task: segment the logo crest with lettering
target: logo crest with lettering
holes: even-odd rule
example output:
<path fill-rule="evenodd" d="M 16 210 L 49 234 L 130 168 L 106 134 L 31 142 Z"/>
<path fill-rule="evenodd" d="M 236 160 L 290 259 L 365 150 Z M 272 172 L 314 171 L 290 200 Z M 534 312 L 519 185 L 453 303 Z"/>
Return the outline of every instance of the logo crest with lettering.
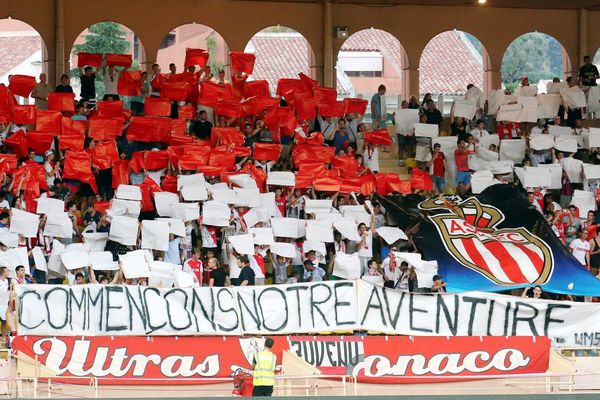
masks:
<path fill-rule="evenodd" d="M 552 252 L 548 244 L 525 228 L 498 228 L 499 224 L 505 220 L 504 214 L 498 209 L 492 206 L 480 203 L 474 196 L 462 201 L 459 197 L 440 197 L 433 199 L 429 199 L 419 204 L 420 209 L 433 212 L 428 217 L 434 224 L 447 251 L 462 265 L 483 275 L 495 283 L 501 285 L 528 284 L 544 284 L 550 279 L 554 265 Z"/>

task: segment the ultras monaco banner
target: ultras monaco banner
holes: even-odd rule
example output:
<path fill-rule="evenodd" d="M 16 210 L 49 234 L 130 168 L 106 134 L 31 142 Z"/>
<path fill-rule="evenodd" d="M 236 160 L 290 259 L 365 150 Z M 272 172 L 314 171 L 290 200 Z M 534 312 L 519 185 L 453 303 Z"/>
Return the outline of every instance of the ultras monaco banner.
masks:
<path fill-rule="evenodd" d="M 388 289 L 360 281 L 337 281 L 307 284 L 222 288 L 159 289 L 135 286 L 85 285 L 80 286 L 20 285 L 15 287 L 18 298 L 18 334 L 49 336 L 122 336 L 265 335 L 331 332 L 347 332 L 357 329 L 403 335 L 450 336 L 548 336 L 558 345 L 600 346 L 600 304 L 535 300 L 483 292 L 448 293 L 439 295 L 409 293 Z"/>
<path fill-rule="evenodd" d="M 473 290 L 496 291 L 539 285 L 549 292 L 582 296 L 600 296 L 600 281 L 575 259 L 552 231 L 542 214 L 530 204 L 524 194 L 509 186 L 500 184 L 489 187 L 480 195 L 462 199 L 456 196 L 450 196 L 427 199 L 418 195 L 378 197 L 395 224 L 406 230 L 415 231 L 414 241 L 426 260 L 437 260 L 440 273 L 448 285 L 448 291 L 457 292 Z"/>
<path fill-rule="evenodd" d="M 484 378 L 488 376 L 547 372 L 549 360 L 549 340 L 544 337 L 465 337 L 443 338 L 438 337 L 330 336 L 291 336 L 275 338 L 275 352 L 280 365 L 283 350 L 289 350 L 328 375 L 354 375 L 362 382 L 383 383 L 421 383 Z M 224 337 L 53 337 L 19 336 L 13 341 L 13 348 L 21 354 L 36 359 L 59 377 L 97 377 L 99 384 L 198 384 L 215 382 L 209 378 L 226 378 L 240 370 L 250 372 L 255 351 L 263 346 L 264 338 Z"/>

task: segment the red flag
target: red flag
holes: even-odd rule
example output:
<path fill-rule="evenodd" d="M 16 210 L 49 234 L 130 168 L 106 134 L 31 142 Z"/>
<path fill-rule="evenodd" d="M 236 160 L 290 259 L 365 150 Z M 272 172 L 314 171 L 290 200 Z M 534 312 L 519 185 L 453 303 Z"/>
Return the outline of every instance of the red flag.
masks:
<path fill-rule="evenodd" d="M 12 121 L 16 124 L 22 125 L 23 124 L 35 124 L 36 106 L 32 105 L 15 105 L 12 110 Z"/>
<path fill-rule="evenodd" d="M 214 149 L 210 153 L 209 166 L 218 166 L 222 168 L 222 171 L 233 171 L 234 169 L 236 155 L 232 153 Z"/>
<path fill-rule="evenodd" d="M 343 100 L 346 105 L 345 114 L 351 114 L 355 113 L 361 115 L 365 115 L 366 110 L 368 102 L 367 100 L 358 99 L 354 98 L 346 98 Z"/>
<path fill-rule="evenodd" d="M 13 171 L 17 169 L 17 154 L 0 154 L 0 161 L 3 165 L 3 168 L 2 168 L 3 172 L 8 173 Z M 4 168 L 5 167 L 7 167 L 7 169 Z"/>
<path fill-rule="evenodd" d="M 102 63 L 102 54 L 94 53 L 82 52 L 77 53 L 77 67 L 79 68 L 87 66 L 97 67 L 101 67 Z"/>
<path fill-rule="evenodd" d="M 298 134 L 296 134 L 296 140 L 298 144 L 305 144 L 313 146 L 322 146 L 324 143 L 324 138 L 322 133 L 318 131 L 310 133 L 308 138 L 302 136 Z"/>
<path fill-rule="evenodd" d="M 299 189 L 303 189 L 310 188 L 313 186 L 313 176 L 311 175 L 296 175 L 295 180 L 295 188 Z"/>
<path fill-rule="evenodd" d="M 276 94 L 279 96 L 288 96 L 289 92 L 301 92 L 305 91 L 305 86 L 302 80 L 298 79 L 283 78 L 278 80 Z"/>
<path fill-rule="evenodd" d="M 194 118 L 196 114 L 197 108 L 195 105 L 190 103 L 183 106 L 179 106 L 178 115 L 180 119 L 192 119 Z"/>
<path fill-rule="evenodd" d="M 205 66 L 209 57 L 209 53 L 206 50 L 202 49 L 186 48 L 186 53 L 184 65 L 186 67 L 197 65 L 201 68 Z"/>
<path fill-rule="evenodd" d="M 318 86 L 318 81 L 315 80 L 303 73 L 299 73 L 298 75 L 303 84 L 304 90 L 307 90 L 312 92 L 313 88 Z"/>
<path fill-rule="evenodd" d="M 341 179 L 341 183 L 340 192 L 343 193 L 350 193 L 352 192 L 357 193 L 361 193 L 362 185 L 361 179 L 355 178 L 350 179 L 344 178 Z"/>
<path fill-rule="evenodd" d="M 200 166 L 208 164 L 209 159 L 206 155 L 198 153 L 188 153 L 178 157 L 177 163 L 180 170 L 192 170 L 190 171 L 196 170 Z"/>
<path fill-rule="evenodd" d="M 256 80 L 254 81 L 246 82 L 243 87 L 243 94 L 244 98 L 249 98 L 257 96 L 271 97 L 268 81 L 264 80 Z"/>
<path fill-rule="evenodd" d="M 221 145 L 221 146 L 214 148 L 214 150 L 233 153 L 236 157 L 249 157 L 251 154 L 251 148 L 249 147 L 244 146 L 228 145 Z"/>
<path fill-rule="evenodd" d="M 279 107 L 280 101 L 278 98 L 269 97 L 265 96 L 259 96 L 257 97 L 253 97 L 248 99 L 244 104 L 249 104 L 252 110 L 252 114 L 257 115 L 262 114 L 266 110 L 271 110 L 275 108 Z"/>
<path fill-rule="evenodd" d="M 176 193 L 178 192 L 177 187 L 177 177 L 175 176 L 166 175 L 163 179 L 161 183 L 162 190 L 165 191 L 169 192 Z"/>
<path fill-rule="evenodd" d="M 107 66 L 118 66 L 128 68 L 132 65 L 132 54 L 105 54 L 105 61 Z"/>
<path fill-rule="evenodd" d="M 294 106 L 298 120 L 310 120 L 316 118 L 316 104 L 315 100 L 309 92 L 302 92 L 300 93 L 296 92 L 293 97 L 294 99 Z"/>
<path fill-rule="evenodd" d="M 157 192 L 161 192 L 162 190 L 152 178 L 146 176 L 144 180 L 139 186 L 142 194 L 141 207 L 141 211 L 151 211 L 155 209 L 154 205 L 152 201 L 153 193 Z"/>
<path fill-rule="evenodd" d="M 168 143 L 168 139 L 170 134 L 171 121 L 169 118 L 153 117 L 132 117 L 130 126 L 127 131 L 127 139 L 131 141 L 152 142 L 159 142 Z"/>
<path fill-rule="evenodd" d="M 95 145 L 95 147 L 90 149 L 90 153 L 92 157 L 92 164 L 100 170 L 108 169 L 112 167 L 113 163 L 119 161 L 119 156 L 117 150 L 115 141 L 101 141 Z"/>
<path fill-rule="evenodd" d="M 281 153 L 282 145 L 278 144 L 262 143 L 254 143 L 253 148 L 253 159 L 260 161 L 278 161 Z"/>
<path fill-rule="evenodd" d="M 29 148 L 27 139 L 24 130 L 20 129 L 9 136 L 2 142 L 7 145 L 18 158 L 23 158 L 27 156 Z"/>
<path fill-rule="evenodd" d="M 29 97 L 36 83 L 35 77 L 26 75 L 12 75 L 9 82 L 8 89 L 14 94 L 25 98 Z"/>
<path fill-rule="evenodd" d="M 412 173 L 411 185 L 414 189 L 418 189 L 422 190 L 429 191 L 433 190 L 433 181 L 431 175 L 417 168 L 413 168 Z"/>
<path fill-rule="evenodd" d="M 332 103 L 336 101 L 337 97 L 337 93 L 336 89 L 332 88 L 322 87 L 314 87 L 313 90 L 314 98 L 317 103 Z"/>
<path fill-rule="evenodd" d="M 53 140 L 56 134 L 52 132 L 32 131 L 28 131 L 26 136 L 29 147 L 31 149 L 37 154 L 43 154 L 50 149 Z"/>
<path fill-rule="evenodd" d="M 64 93 L 52 92 L 48 94 L 48 110 L 53 110 L 71 112 L 75 111 L 74 103 L 75 95 L 74 93 Z"/>
<path fill-rule="evenodd" d="M 89 121 L 85 120 L 73 120 L 68 117 L 61 117 L 61 133 L 65 134 L 74 133 L 76 132 L 85 135 L 88 131 L 89 125 Z"/>
<path fill-rule="evenodd" d="M 17 104 L 16 100 L 12 92 L 4 84 L 0 84 L 0 113 L 4 113 L 9 114 L 13 106 Z"/>
<path fill-rule="evenodd" d="M 361 182 L 361 192 L 360 190 L 361 195 L 365 196 L 369 196 L 376 191 L 376 184 L 374 176 L 374 174 L 370 171 L 363 175 L 358 178 Z"/>
<path fill-rule="evenodd" d="M 86 152 L 78 152 L 72 151 L 68 152 L 65 158 L 63 176 L 64 178 L 85 181 L 89 179 L 90 175 L 92 175 L 91 168 L 91 156 Z"/>
<path fill-rule="evenodd" d="M 255 55 L 251 53 L 246 53 L 240 52 L 232 51 L 230 52 L 231 62 L 231 67 L 233 71 L 238 72 L 242 72 L 248 74 L 252 74 L 253 69 L 255 61 Z"/>
<path fill-rule="evenodd" d="M 340 175 L 345 178 L 353 178 L 357 177 L 358 173 L 358 163 L 354 156 L 347 155 L 343 156 L 337 156 L 332 159 L 332 168 L 340 170 Z"/>
<path fill-rule="evenodd" d="M 98 101 L 97 104 L 98 113 L 97 116 L 100 117 L 105 118 L 118 117 L 122 116 L 124 104 L 122 100 L 117 101 Z"/>
<path fill-rule="evenodd" d="M 138 70 L 127 70 L 120 73 L 117 85 L 117 94 L 125 96 L 141 96 L 142 92 L 142 88 L 141 75 L 142 71 Z"/>
<path fill-rule="evenodd" d="M 89 120 L 89 136 L 96 140 L 114 140 L 118 136 L 122 135 L 122 125 L 118 119 L 108 118 L 93 118 Z"/>
<path fill-rule="evenodd" d="M 398 177 L 398 180 L 388 180 L 387 184 L 388 190 L 391 194 L 393 192 L 397 192 L 401 194 L 411 194 L 412 192 L 411 181 L 407 180 L 400 180 Z"/>
<path fill-rule="evenodd" d="M 162 169 L 168 167 L 169 153 L 166 149 L 161 151 L 146 151 L 146 155 L 145 164 L 146 169 L 153 171 Z"/>
<path fill-rule="evenodd" d="M 84 136 L 78 133 L 74 133 L 72 134 L 62 134 L 59 138 L 59 149 L 62 150 L 69 149 L 73 151 L 83 151 L 84 147 Z"/>
<path fill-rule="evenodd" d="M 392 140 L 389 133 L 388 129 L 379 129 L 379 130 L 367 132 L 365 134 L 365 142 L 374 144 L 379 145 L 392 145 Z"/>
<path fill-rule="evenodd" d="M 106 211 L 110 208 L 110 201 L 97 201 L 93 203 L 94 209 L 97 212 L 102 214 L 107 212 Z M 115 188 L 117 187 L 112 187 Z"/>
<path fill-rule="evenodd" d="M 239 101 L 223 100 L 219 100 L 216 104 L 214 113 L 217 115 L 221 115 L 230 118 L 241 118 L 244 114 L 241 103 Z"/>
<path fill-rule="evenodd" d="M 315 177 L 313 184 L 315 190 L 321 191 L 332 192 L 336 192 L 340 191 L 341 185 L 340 180 L 336 178 L 330 177 Z"/>
<path fill-rule="evenodd" d="M 112 170 L 112 188 L 115 189 L 121 184 L 127 185 L 130 183 L 129 164 L 129 160 L 118 160 L 113 163 Z"/>
<path fill-rule="evenodd" d="M 223 169 L 221 166 L 201 165 L 197 166 L 197 171 L 204 174 L 205 176 L 210 177 L 219 177 Z"/>
<path fill-rule="evenodd" d="M 318 103 L 318 114 L 322 117 L 343 117 L 345 113 L 346 108 L 346 104 L 342 101 L 335 101 L 331 102 L 324 102 Z"/>
<path fill-rule="evenodd" d="M 190 88 L 189 83 L 185 82 L 170 82 L 168 83 L 163 83 L 160 94 L 162 99 L 167 99 L 173 101 L 185 101 L 188 95 Z"/>
<path fill-rule="evenodd" d="M 320 162 L 304 162 L 298 165 L 299 169 L 298 171 L 298 175 L 309 175 L 315 177 L 324 175 L 326 172 L 326 168 L 324 163 Z"/>
<path fill-rule="evenodd" d="M 243 133 L 236 128 L 228 127 L 226 128 L 213 128 L 211 131 L 211 142 L 215 147 L 217 144 L 222 145 L 236 145 L 243 146 L 245 141 Z"/>
<path fill-rule="evenodd" d="M 144 110 L 145 115 L 152 116 L 156 116 L 169 117 L 171 113 L 171 101 L 165 98 L 149 97 L 145 99 Z M 163 84 L 163 91 L 165 87 L 170 84 Z"/>
<path fill-rule="evenodd" d="M 178 118 L 176 119 L 171 119 L 171 123 L 170 136 L 174 134 L 179 135 L 184 135 L 192 138 L 193 140 L 193 136 L 187 135 L 187 120 L 182 118 Z M 171 137 L 168 142 L 171 143 Z M 188 141 L 187 139 L 186 142 Z"/>

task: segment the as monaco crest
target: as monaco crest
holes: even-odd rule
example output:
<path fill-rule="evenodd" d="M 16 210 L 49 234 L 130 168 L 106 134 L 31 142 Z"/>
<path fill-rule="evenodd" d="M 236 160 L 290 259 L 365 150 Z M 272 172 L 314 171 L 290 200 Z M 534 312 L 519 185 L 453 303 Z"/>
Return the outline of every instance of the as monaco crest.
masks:
<path fill-rule="evenodd" d="M 472 197 L 465 200 L 449 197 L 441 197 L 436 199 L 429 199 L 419 204 L 420 209 L 430 211 L 435 214 L 427 216 L 434 224 L 447 251 L 461 264 L 483 275 L 495 283 L 501 285 L 530 284 L 545 284 L 553 273 L 554 260 L 548 244 L 524 228 L 511 228 L 501 229 L 497 227 L 505 218 L 501 211 L 487 204 L 481 204 L 477 198 Z"/>

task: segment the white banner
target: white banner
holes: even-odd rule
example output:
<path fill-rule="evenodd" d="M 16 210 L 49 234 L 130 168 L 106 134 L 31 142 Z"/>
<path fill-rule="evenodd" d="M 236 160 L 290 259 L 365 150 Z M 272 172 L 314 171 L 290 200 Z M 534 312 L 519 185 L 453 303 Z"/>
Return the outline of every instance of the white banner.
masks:
<path fill-rule="evenodd" d="M 276 186 L 282 186 L 295 187 L 295 176 L 293 172 L 287 171 L 273 171 L 268 173 L 266 184 Z"/>
<path fill-rule="evenodd" d="M 16 208 L 12 208 L 11 211 L 10 225 L 9 232 L 20 234 L 27 238 L 36 237 L 38 233 L 39 221 L 39 215 L 20 210 Z"/>
<path fill-rule="evenodd" d="M 167 251 L 169 246 L 169 237 L 170 229 L 168 221 L 154 220 L 145 220 L 141 222 L 142 234 L 141 249 L 149 249 L 163 251 Z"/>
<path fill-rule="evenodd" d="M 284 257 L 291 258 L 296 258 L 296 247 L 294 243 L 275 242 L 270 245 L 270 249 L 271 253 Z"/>
<path fill-rule="evenodd" d="M 330 221 L 326 221 L 306 220 L 306 239 L 312 241 L 325 242 L 330 243 L 334 241 L 334 237 L 333 233 L 332 224 Z"/>
<path fill-rule="evenodd" d="M 115 192 L 116 198 L 126 200 L 141 201 L 142 197 L 141 190 L 139 186 L 120 184 Z"/>
<path fill-rule="evenodd" d="M 539 151 L 546 150 L 550 149 L 554 147 L 554 136 L 547 134 L 535 134 L 530 136 L 530 148 Z"/>
<path fill-rule="evenodd" d="M 525 155 L 526 149 L 526 144 L 525 140 L 521 139 L 510 139 L 508 140 L 503 140 L 500 145 L 500 149 L 499 153 L 501 161 L 508 160 L 512 161 L 517 164 L 521 164 Z"/>
<path fill-rule="evenodd" d="M 538 94 L 537 98 L 539 102 L 538 113 L 538 118 L 552 119 L 558 115 L 559 108 L 562 103 L 562 97 L 558 94 Z"/>
<path fill-rule="evenodd" d="M 111 224 L 109 234 L 109 239 L 126 246 L 135 245 L 137 241 L 139 224 L 138 220 L 135 218 L 120 216 L 116 216 L 111 219 Z"/>
<path fill-rule="evenodd" d="M 453 110 L 455 117 L 462 117 L 468 120 L 472 120 L 477 110 L 476 102 L 462 99 L 454 99 Z"/>
<path fill-rule="evenodd" d="M 586 107 L 587 103 L 584 92 L 577 86 L 572 87 L 568 87 L 561 90 L 560 93 L 565 102 L 570 109 L 574 109 Z"/>
<path fill-rule="evenodd" d="M 536 187 L 547 188 L 551 186 L 551 174 L 550 170 L 544 168 L 534 167 L 528 167 L 527 165 L 524 169 L 524 182 L 521 182 L 525 188 L 534 188 Z"/>
<path fill-rule="evenodd" d="M 113 216 L 117 215 L 121 216 L 125 216 L 133 218 L 138 218 L 141 211 L 141 202 L 134 200 L 126 200 L 115 198 L 110 201 L 110 207 L 107 212 L 109 216 Z"/>
<path fill-rule="evenodd" d="M 562 189 L 562 166 L 559 164 L 541 164 L 537 167 L 550 170 L 551 176 L 551 183 L 549 189 Z"/>
<path fill-rule="evenodd" d="M 73 234 L 73 222 L 65 212 L 61 212 L 60 214 L 48 214 L 44 227 L 44 235 L 47 236 L 63 238 L 72 238 Z"/>
<path fill-rule="evenodd" d="M 419 109 L 400 109 L 395 112 L 396 132 L 405 136 L 412 136 L 414 131 L 414 127 L 416 123 L 419 123 Z"/>
<path fill-rule="evenodd" d="M 500 106 L 497 117 L 497 121 L 504 122 L 508 121 L 509 122 L 517 122 L 520 120 L 523 109 L 523 104 L 508 104 Z"/>
<path fill-rule="evenodd" d="M 160 217 L 173 217 L 174 213 L 172 207 L 173 204 L 179 203 L 179 198 L 176 193 L 166 192 L 156 192 L 153 194 L 157 213 Z"/>
<path fill-rule="evenodd" d="M 200 288 L 172 289 L 137 286 L 87 285 L 66 286 L 56 285 L 19 285 L 15 287 L 20 309 L 18 335 L 71 336 L 185 335 L 212 334 L 218 335 L 309 333 L 360 329 L 391 334 L 429 336 L 548 336 L 556 343 L 566 346 L 599 346 L 600 326 L 600 303 L 590 303 L 525 299 L 520 297 L 478 292 L 421 294 L 391 290 L 362 281 L 332 281 L 307 284 L 238 287 L 232 288 Z"/>
<path fill-rule="evenodd" d="M 418 123 L 416 124 L 415 125 L 415 136 L 426 137 L 434 138 L 439 136 L 439 129 L 438 125 L 434 124 Z"/>
<path fill-rule="evenodd" d="M 539 103 L 537 97 L 518 96 L 518 103 L 523 105 L 523 109 L 520 118 L 520 122 L 531 122 L 533 123 L 537 122 L 538 116 L 538 107 Z"/>
<path fill-rule="evenodd" d="M 300 220 L 296 218 L 271 218 L 271 224 L 273 231 L 274 236 L 278 237 L 289 238 L 295 239 L 300 237 L 305 236 L 305 220 Z"/>
<path fill-rule="evenodd" d="M 47 197 L 41 197 L 37 199 L 37 208 L 36 213 L 41 214 L 61 213 L 65 212 L 65 204 L 63 200 L 56 199 Z"/>
<path fill-rule="evenodd" d="M 186 175 L 178 175 L 177 182 L 177 190 L 181 190 L 184 186 L 199 187 L 206 187 L 206 181 L 202 173 L 196 173 L 198 174 Z"/>

